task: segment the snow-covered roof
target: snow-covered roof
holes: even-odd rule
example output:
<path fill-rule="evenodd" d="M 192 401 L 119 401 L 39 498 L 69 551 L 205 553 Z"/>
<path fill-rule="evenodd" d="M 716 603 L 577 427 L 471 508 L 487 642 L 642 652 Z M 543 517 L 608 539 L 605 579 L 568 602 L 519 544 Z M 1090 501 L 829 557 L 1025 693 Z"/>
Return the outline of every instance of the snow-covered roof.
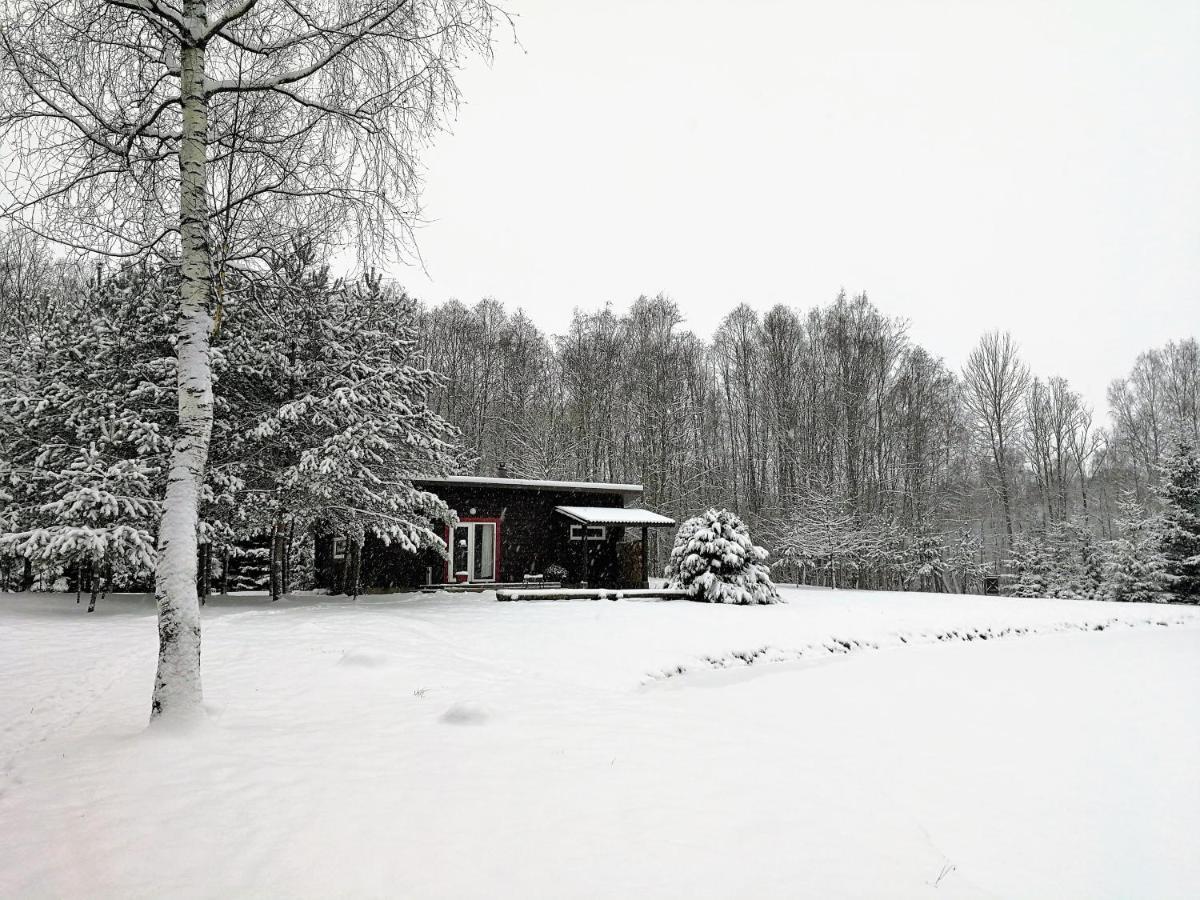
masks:
<path fill-rule="evenodd" d="M 556 511 L 580 523 L 598 525 L 629 525 L 653 527 L 660 526 L 671 526 L 676 524 L 673 519 L 646 509 L 636 508 L 610 507 L 556 506 Z"/>
<path fill-rule="evenodd" d="M 542 480 L 531 479 L 452 475 L 450 476 L 418 476 L 411 478 L 413 482 L 428 484 L 452 484 L 475 485 L 502 488 L 521 488 L 589 492 L 604 492 L 631 495 L 642 495 L 643 489 L 642 485 L 614 483 Z"/>

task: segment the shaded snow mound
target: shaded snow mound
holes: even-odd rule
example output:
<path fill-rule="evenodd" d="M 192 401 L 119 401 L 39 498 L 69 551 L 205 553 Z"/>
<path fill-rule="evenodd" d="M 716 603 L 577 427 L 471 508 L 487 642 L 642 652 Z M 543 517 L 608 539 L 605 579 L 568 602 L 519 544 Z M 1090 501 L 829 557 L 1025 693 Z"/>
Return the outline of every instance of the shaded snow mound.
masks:
<path fill-rule="evenodd" d="M 365 649 L 345 650 L 337 665 L 364 668 L 377 668 L 387 665 L 391 660 L 390 654 L 380 651 Z"/>
<path fill-rule="evenodd" d="M 481 704 L 470 702 L 458 702 L 449 707 L 440 717 L 441 721 L 450 724 L 484 724 L 490 717 L 490 712 Z"/>

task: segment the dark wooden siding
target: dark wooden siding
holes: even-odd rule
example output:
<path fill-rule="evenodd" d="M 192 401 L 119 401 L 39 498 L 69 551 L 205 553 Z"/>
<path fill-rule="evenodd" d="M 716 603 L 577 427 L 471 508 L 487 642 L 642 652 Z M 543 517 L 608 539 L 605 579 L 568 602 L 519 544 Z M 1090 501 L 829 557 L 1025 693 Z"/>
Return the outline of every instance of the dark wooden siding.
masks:
<path fill-rule="evenodd" d="M 624 528 L 608 526 L 606 539 L 589 541 L 590 560 L 584 561 L 584 541 L 570 541 L 569 519 L 555 512 L 555 506 L 624 506 L 622 494 L 602 491 L 570 491 L 484 485 L 430 484 L 422 486 L 441 497 L 462 518 L 499 519 L 498 582 L 520 582 L 525 574 L 542 574 L 554 563 L 568 570 L 568 583 L 577 584 L 586 580 L 593 586 L 631 587 L 628 564 L 621 565 L 618 545 L 624 536 Z M 430 567 L 434 583 L 447 580 L 446 560 L 434 552 L 412 554 L 368 536 L 362 555 L 361 587 L 365 590 L 411 589 L 425 583 Z M 332 560 L 331 538 L 317 538 L 315 566 L 319 585 L 334 591 L 344 591 L 344 562 Z"/>

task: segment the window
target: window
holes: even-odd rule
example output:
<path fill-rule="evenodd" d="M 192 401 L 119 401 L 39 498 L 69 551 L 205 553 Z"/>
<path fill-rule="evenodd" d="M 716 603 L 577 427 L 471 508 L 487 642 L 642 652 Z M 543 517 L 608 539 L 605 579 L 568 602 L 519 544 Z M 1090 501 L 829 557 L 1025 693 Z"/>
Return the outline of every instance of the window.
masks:
<path fill-rule="evenodd" d="M 606 526 L 572 524 L 570 527 L 570 540 L 584 540 L 586 531 L 586 539 L 591 540 L 604 540 L 606 537 Z"/>
<path fill-rule="evenodd" d="M 337 537 L 333 538 L 332 553 L 332 557 L 336 560 L 340 560 L 345 559 L 347 543 L 345 538 Z"/>

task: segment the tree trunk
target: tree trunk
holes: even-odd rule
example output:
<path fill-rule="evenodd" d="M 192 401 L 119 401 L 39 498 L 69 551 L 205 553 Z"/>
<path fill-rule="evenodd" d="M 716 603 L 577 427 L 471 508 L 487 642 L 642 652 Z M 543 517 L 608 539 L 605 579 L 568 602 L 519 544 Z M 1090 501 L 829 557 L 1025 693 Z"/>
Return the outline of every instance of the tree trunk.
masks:
<path fill-rule="evenodd" d="M 27 592 L 32 590 L 34 578 L 33 574 L 32 561 L 29 557 L 24 557 L 23 570 L 21 585 L 22 592 Z"/>
<path fill-rule="evenodd" d="M 360 588 L 361 556 L 362 543 L 356 541 L 351 543 L 349 555 L 348 578 L 347 593 L 351 594 L 352 598 L 356 600 L 359 594 Z"/>
<path fill-rule="evenodd" d="M 283 563 L 285 535 L 281 521 L 277 521 L 272 532 L 270 562 L 270 592 L 272 602 L 277 602 L 282 595 L 283 583 Z"/>
<path fill-rule="evenodd" d="M 994 460 L 996 465 L 1007 539 L 1002 559 L 1007 558 L 1007 553 L 1011 549 L 1014 538 L 1013 520 L 1011 508 L 1010 495 L 1006 464 L 1007 456 L 1001 431 L 998 448 L 994 452 Z"/>
<path fill-rule="evenodd" d="M 89 606 L 86 612 L 91 613 L 95 611 L 99 592 L 100 578 L 98 573 L 95 559 L 89 559 L 87 568 L 90 597 Z"/>
<path fill-rule="evenodd" d="M 200 568 L 198 586 L 198 594 L 201 605 L 205 605 L 211 589 L 212 544 L 206 541 L 199 547 L 199 562 Z"/>
<path fill-rule="evenodd" d="M 282 592 L 285 596 L 290 592 L 292 585 L 293 578 L 292 565 L 292 555 L 295 533 L 295 518 L 290 521 L 284 548 L 282 563 Z"/>
<path fill-rule="evenodd" d="M 81 556 L 77 561 L 76 568 L 77 594 L 76 600 L 77 604 L 81 604 L 81 598 L 83 587 L 83 561 Z"/>
<path fill-rule="evenodd" d="M 229 562 L 230 557 L 229 546 L 224 545 L 222 555 L 222 566 L 220 584 L 220 594 L 225 597 L 228 593 L 228 584 Z"/>
<path fill-rule="evenodd" d="M 205 47 L 188 41 L 180 48 L 180 73 L 182 136 L 179 153 L 180 185 L 181 272 L 180 303 L 176 349 L 179 432 L 172 449 L 159 537 L 159 550 L 155 581 L 159 637 L 159 653 L 150 718 L 186 719 L 203 715 L 200 664 L 201 625 L 196 590 L 199 494 L 207 460 L 213 415 L 212 377 L 209 358 L 211 261 L 207 232 L 206 160 L 208 101 L 204 91 Z M 183 17 L 194 33 L 208 27 L 205 0 L 185 0 Z"/>

